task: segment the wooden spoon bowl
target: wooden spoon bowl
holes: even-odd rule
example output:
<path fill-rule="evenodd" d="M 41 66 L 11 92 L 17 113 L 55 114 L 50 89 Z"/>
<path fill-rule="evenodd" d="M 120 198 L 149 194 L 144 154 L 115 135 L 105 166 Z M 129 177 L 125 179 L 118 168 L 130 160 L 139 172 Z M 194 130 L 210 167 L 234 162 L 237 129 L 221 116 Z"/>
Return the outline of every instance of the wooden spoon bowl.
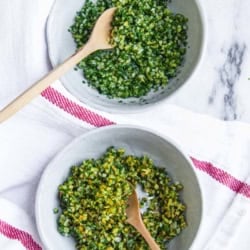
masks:
<path fill-rule="evenodd" d="M 153 238 L 150 233 L 145 226 L 142 220 L 140 210 L 138 198 L 135 189 L 132 194 L 129 196 L 128 201 L 128 206 L 126 210 L 127 218 L 127 222 L 133 226 L 144 238 L 152 250 L 160 250 L 160 248 Z"/>

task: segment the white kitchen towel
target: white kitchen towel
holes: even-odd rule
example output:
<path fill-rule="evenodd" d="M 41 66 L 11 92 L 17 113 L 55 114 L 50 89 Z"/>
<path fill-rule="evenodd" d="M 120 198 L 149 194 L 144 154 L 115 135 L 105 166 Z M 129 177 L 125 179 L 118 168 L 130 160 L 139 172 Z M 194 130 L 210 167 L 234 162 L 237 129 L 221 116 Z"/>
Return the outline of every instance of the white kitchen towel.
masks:
<path fill-rule="evenodd" d="M 250 237 L 248 237 L 248 228 L 250 221 L 250 161 L 249 157 L 250 147 L 250 125 L 237 122 L 223 122 L 204 115 L 199 115 L 175 106 L 164 103 L 140 114 L 126 115 L 116 115 L 99 112 L 81 104 L 63 88 L 61 84 L 57 82 L 46 90 L 30 104 L 9 120 L 4 123 L 0 124 L 0 249 L 44 249 L 37 233 L 35 224 L 34 211 L 35 192 L 42 172 L 48 163 L 60 150 L 77 136 L 97 127 L 106 126 L 117 123 L 122 124 L 134 124 L 148 127 L 168 136 L 175 140 L 192 159 L 201 185 L 204 198 L 204 219 L 197 240 L 193 246 L 193 250 L 241 249 L 246 250 L 250 249 Z M 0 1 L 0 52 L 1 56 L 0 67 L 0 107 L 4 106 L 19 93 L 41 77 L 49 70 L 49 65 L 46 50 L 46 43 L 44 30 L 48 13 L 53 2 L 52 0 L 13 0 L 11 1 Z"/>
<path fill-rule="evenodd" d="M 250 146 L 250 125 L 237 122 L 223 122 L 204 115 L 199 115 L 175 106 L 164 104 L 142 114 L 130 115 L 117 115 L 101 113 L 80 104 L 58 84 L 44 91 L 41 97 L 37 98 L 34 102 L 8 121 L 0 125 L 0 162 L 1 166 L 0 187 L 2 197 L 11 201 L 27 213 L 33 223 L 33 228 L 23 228 L 18 220 L 9 220 L 9 217 L 20 218 L 11 210 L 0 214 L 0 219 L 3 223 L 11 226 L 23 231 L 36 242 L 38 237 L 35 229 L 34 210 L 34 203 L 36 187 L 42 172 L 46 165 L 57 152 L 75 137 L 96 127 L 106 126 L 116 123 L 122 124 L 126 123 L 140 125 L 153 129 L 174 139 L 191 158 L 194 164 L 201 186 L 204 197 L 204 219 L 196 241 L 192 249 L 196 250 L 211 249 L 233 249 L 237 247 L 244 250 L 249 249 L 250 241 L 247 230 L 250 219 L 250 162 L 248 157 Z M 5 232 L 4 237 L 8 237 Z"/>

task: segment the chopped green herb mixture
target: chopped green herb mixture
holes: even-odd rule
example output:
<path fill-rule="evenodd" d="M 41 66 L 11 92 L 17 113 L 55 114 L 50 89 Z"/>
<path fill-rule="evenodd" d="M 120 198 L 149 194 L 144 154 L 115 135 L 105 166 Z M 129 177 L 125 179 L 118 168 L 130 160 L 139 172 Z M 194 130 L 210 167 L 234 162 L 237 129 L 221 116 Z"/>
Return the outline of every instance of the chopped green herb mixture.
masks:
<path fill-rule="evenodd" d="M 113 50 L 99 51 L 91 55 L 85 59 L 79 64 L 79 68 L 83 70 L 84 75 L 89 85 L 110 98 L 127 98 L 134 97 L 138 98 L 147 95 L 151 90 L 155 91 L 167 85 L 170 79 L 176 76 L 183 61 L 186 50 L 187 42 L 187 18 L 180 14 L 173 13 L 167 6 L 167 0 L 98 0 L 94 2 L 86 0 L 85 4 L 75 17 L 75 21 L 70 30 L 78 48 L 86 43 L 97 19 L 104 10 L 111 7 L 118 7 L 113 19 L 111 37 L 110 43 L 116 46 Z"/>
<path fill-rule="evenodd" d="M 144 223 L 161 248 L 166 250 L 166 244 L 181 232 L 186 227 L 186 223 L 184 215 L 186 208 L 180 199 L 180 192 L 183 188 L 180 183 L 174 183 L 163 168 L 156 167 L 151 159 L 147 156 L 138 157 L 130 155 L 126 155 L 124 149 L 116 149 L 111 146 L 100 159 L 92 159 L 84 160 L 80 166 L 73 166 L 67 179 L 58 188 L 61 209 L 58 220 L 58 229 L 61 234 L 68 236 L 73 236 L 76 242 L 76 249 L 81 250 L 104 250 L 124 249 L 143 250 L 149 249 L 146 243 L 142 237 L 131 225 L 126 222 L 126 210 L 127 200 L 132 191 L 132 186 L 141 185 L 142 189 L 148 194 L 149 198 L 141 200 L 141 207 L 146 205 L 147 209 L 142 215 Z"/>

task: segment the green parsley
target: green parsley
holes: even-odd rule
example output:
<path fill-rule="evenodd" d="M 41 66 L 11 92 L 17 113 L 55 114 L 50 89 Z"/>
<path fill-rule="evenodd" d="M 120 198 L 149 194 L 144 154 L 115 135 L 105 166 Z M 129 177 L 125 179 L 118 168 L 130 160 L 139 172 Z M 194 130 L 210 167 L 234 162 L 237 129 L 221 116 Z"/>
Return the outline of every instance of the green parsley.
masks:
<path fill-rule="evenodd" d="M 82 164 L 78 166 L 73 166 L 68 177 L 58 188 L 58 192 L 61 210 L 58 220 L 58 230 L 61 234 L 74 237 L 76 244 L 76 249 L 81 250 L 103 250 L 126 249 L 145 250 L 149 249 L 143 238 L 131 225 L 126 222 L 126 208 L 127 200 L 132 191 L 132 186 L 140 185 L 143 191 L 148 194 L 148 199 L 142 198 L 141 203 L 142 207 L 147 207 L 142 215 L 143 220 L 146 226 L 154 238 L 162 249 L 166 249 L 166 244 L 177 235 L 187 226 L 184 215 L 186 208 L 180 198 L 180 193 L 183 187 L 180 183 L 174 183 L 166 172 L 164 168 L 156 167 L 151 159 L 147 156 L 138 157 L 131 155 L 126 155 L 124 149 L 116 149 L 111 146 L 100 159 L 90 159 L 84 160 Z"/>
<path fill-rule="evenodd" d="M 123 99 L 133 97 L 139 98 L 146 95 L 151 91 L 156 91 L 166 86 L 171 78 L 175 77 L 178 73 L 178 70 L 182 64 L 186 52 L 187 42 L 187 18 L 178 13 L 174 13 L 168 8 L 166 0 L 98 0 L 94 2 L 86 0 L 85 4 L 77 14 L 74 23 L 69 29 L 75 41 L 78 48 L 84 45 L 87 41 L 94 25 L 97 19 L 104 10 L 111 7 L 118 7 L 113 19 L 111 37 L 110 43 L 114 45 L 114 49 L 96 52 L 84 59 L 78 66 L 83 72 L 89 86 L 93 87 L 100 93 L 112 98 L 121 98 Z"/>

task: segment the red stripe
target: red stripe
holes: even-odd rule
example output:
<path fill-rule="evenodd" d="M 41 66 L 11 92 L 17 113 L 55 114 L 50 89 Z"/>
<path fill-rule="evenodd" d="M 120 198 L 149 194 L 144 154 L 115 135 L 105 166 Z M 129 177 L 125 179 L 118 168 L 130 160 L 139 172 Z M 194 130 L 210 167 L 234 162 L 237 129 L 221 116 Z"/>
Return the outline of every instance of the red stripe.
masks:
<path fill-rule="evenodd" d="M 31 235 L 26 232 L 16 228 L 1 220 L 0 221 L 0 233 L 7 237 L 7 238 L 20 241 L 23 246 L 28 250 L 42 250 L 42 246 L 41 248 L 33 239 Z"/>
<path fill-rule="evenodd" d="M 114 122 L 110 121 L 103 117 L 85 108 L 84 108 L 63 96 L 63 95 L 54 89 L 50 87 L 45 90 L 42 94 L 46 99 L 65 111 L 78 118 L 97 127 L 105 126 L 108 125 L 115 124 Z M 246 197 L 250 198 L 250 185 L 239 180 L 234 177 L 228 173 L 214 166 L 210 162 L 201 161 L 191 157 L 192 160 L 196 168 L 206 173 L 210 176 L 215 180 L 237 193 L 244 195 Z"/>
<path fill-rule="evenodd" d="M 70 100 L 59 92 L 51 87 L 49 87 L 43 91 L 41 95 L 49 101 L 66 112 L 77 118 L 90 124 L 97 127 L 100 127 L 114 124 L 114 123 L 103 117 L 79 105 Z"/>
<path fill-rule="evenodd" d="M 211 163 L 203 161 L 198 160 L 192 157 L 191 158 L 192 160 L 197 169 L 198 169 L 206 173 L 214 179 L 222 184 L 226 186 L 230 189 L 235 192 L 243 195 L 248 198 L 250 198 L 250 185 L 239 180 L 234 177 L 228 173 L 221 169 L 212 165 Z"/>

